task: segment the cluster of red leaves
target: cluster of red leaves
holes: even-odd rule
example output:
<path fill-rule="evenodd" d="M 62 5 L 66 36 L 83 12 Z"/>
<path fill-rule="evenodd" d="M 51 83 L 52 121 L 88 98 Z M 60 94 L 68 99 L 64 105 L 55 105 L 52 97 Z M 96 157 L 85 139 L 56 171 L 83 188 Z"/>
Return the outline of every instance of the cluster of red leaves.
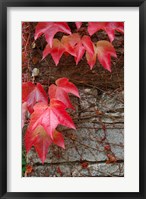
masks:
<path fill-rule="evenodd" d="M 69 108 L 75 109 L 74 108 L 71 103 L 69 98 L 68 93 L 71 93 L 79 98 L 78 90 L 73 83 L 69 82 L 67 78 L 61 78 L 56 81 L 56 85 L 54 84 L 50 85 L 48 89 L 48 93 L 47 95 L 44 89 L 40 83 L 35 84 L 31 82 L 24 82 L 22 86 L 22 128 L 24 124 L 26 117 L 26 112 L 30 113 L 30 120 L 25 136 L 25 145 L 27 153 L 33 145 L 34 146 L 43 164 L 44 162 L 48 151 L 48 147 L 53 143 L 63 148 L 65 148 L 63 136 L 60 132 L 59 133 L 56 129 L 58 125 L 62 125 L 70 128 L 75 129 L 75 126 L 72 119 L 67 112 L 66 109 Z M 50 101 L 48 105 L 48 97 Z"/>
<path fill-rule="evenodd" d="M 81 39 L 81 36 L 77 33 L 73 33 L 72 35 L 70 28 L 67 23 L 63 22 L 39 22 L 36 27 L 35 34 L 35 40 L 38 38 L 43 34 L 44 34 L 47 44 L 43 52 L 43 60 L 50 53 L 56 65 L 58 65 L 60 59 L 63 54 L 63 53 L 67 53 L 73 56 L 74 56 L 77 65 L 82 58 L 85 53 L 85 55 L 88 63 L 90 67 L 90 69 L 92 69 L 96 62 L 96 58 L 98 58 L 98 60 L 103 67 L 109 71 L 111 71 L 111 56 L 116 57 L 117 57 L 116 52 L 111 42 L 114 40 L 115 30 L 120 32 L 123 33 L 124 31 L 124 26 L 123 22 L 90 22 L 88 23 L 88 27 L 87 29 L 90 36 L 89 35 L 84 35 Z M 110 42 L 103 40 L 93 43 L 90 37 L 91 36 L 98 31 L 102 30 L 106 31 L 107 35 L 109 36 Z M 62 32 L 69 35 L 65 35 L 59 40 L 55 38 L 54 37 L 57 32 Z M 82 26 L 82 22 L 77 22 L 75 23 L 77 28 L 78 29 Z"/>

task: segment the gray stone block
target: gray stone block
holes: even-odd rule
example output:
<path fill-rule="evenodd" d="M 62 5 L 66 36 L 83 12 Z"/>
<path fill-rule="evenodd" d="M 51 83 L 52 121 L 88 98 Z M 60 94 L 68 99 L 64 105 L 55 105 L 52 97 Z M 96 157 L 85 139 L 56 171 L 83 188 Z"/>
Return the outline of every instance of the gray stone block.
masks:
<path fill-rule="evenodd" d="M 32 171 L 28 176 L 29 177 L 33 176 L 38 177 L 123 177 L 124 175 L 124 163 L 107 164 L 105 163 L 89 163 L 85 166 L 87 167 L 83 167 L 83 163 L 66 163 L 62 164 L 58 164 L 50 165 L 51 164 L 45 165 L 47 164 L 43 165 L 33 166 L 33 170 Z"/>

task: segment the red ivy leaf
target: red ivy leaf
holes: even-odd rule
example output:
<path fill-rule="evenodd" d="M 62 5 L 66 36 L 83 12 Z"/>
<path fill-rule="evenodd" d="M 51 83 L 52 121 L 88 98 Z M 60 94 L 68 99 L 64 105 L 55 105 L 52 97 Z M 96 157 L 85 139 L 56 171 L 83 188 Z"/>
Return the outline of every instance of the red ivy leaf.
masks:
<path fill-rule="evenodd" d="M 80 37 L 78 33 L 73 33 L 75 34 L 72 34 L 68 36 L 63 36 L 61 41 L 65 49 L 65 51 L 73 56 L 76 56 L 75 48 L 76 44 L 78 44 L 80 41 Z"/>
<path fill-rule="evenodd" d="M 105 145 L 104 148 L 104 150 L 109 151 L 111 151 L 111 149 L 110 145 Z"/>
<path fill-rule="evenodd" d="M 46 154 L 47 156 L 49 146 L 53 143 L 63 148 L 65 148 L 64 144 L 64 140 L 62 134 L 59 132 L 55 130 L 53 133 L 53 141 L 50 137 L 46 132 L 43 126 L 39 125 L 34 131 L 29 131 L 29 128 L 27 131 L 25 137 L 25 145 L 27 153 L 28 153 L 31 147 L 34 146 L 36 151 L 37 151 L 38 155 L 42 162 L 43 164 L 45 160 L 46 158 Z"/>
<path fill-rule="evenodd" d="M 96 32 L 100 30 L 104 30 L 106 27 L 107 22 L 88 22 L 88 32 L 91 37 L 95 32 Z"/>
<path fill-rule="evenodd" d="M 96 62 L 96 57 L 98 57 L 98 59 L 101 65 L 106 69 L 111 72 L 111 56 L 115 57 L 116 58 L 117 56 L 115 50 L 113 46 L 110 42 L 103 40 L 99 41 L 98 41 L 94 47 L 95 51 L 94 55 L 92 57 L 87 51 L 86 53 L 86 57 L 87 61 L 90 66 L 90 68 L 91 70 Z"/>
<path fill-rule="evenodd" d="M 94 52 L 94 47 L 90 37 L 86 35 L 85 34 L 82 38 L 82 43 L 88 53 L 92 56 L 93 56 Z"/>
<path fill-rule="evenodd" d="M 53 44 L 52 49 L 49 44 L 46 46 L 43 52 L 43 56 L 42 60 L 43 59 L 49 54 L 51 54 L 52 57 L 56 65 L 58 65 L 60 59 L 65 50 L 64 47 L 61 42 L 57 39 L 53 39 Z"/>
<path fill-rule="evenodd" d="M 33 168 L 31 165 L 27 165 L 26 168 L 26 173 L 28 174 L 32 172 Z"/>
<path fill-rule="evenodd" d="M 76 45 L 75 50 L 76 57 L 75 55 L 76 66 L 77 65 L 83 56 L 85 52 L 85 50 L 84 46 L 83 46 L 81 41 Z"/>
<path fill-rule="evenodd" d="M 39 22 L 36 27 L 35 34 L 34 39 L 35 37 L 35 40 L 41 36 L 43 33 L 45 36 L 46 40 L 50 47 L 52 47 L 52 42 L 54 37 L 57 32 L 62 32 L 67 34 L 71 34 L 71 31 L 67 23 L 65 22 Z"/>
<path fill-rule="evenodd" d="M 92 56 L 87 52 L 86 51 L 86 55 L 87 63 L 89 64 L 91 71 L 96 62 L 96 54 L 95 52 L 93 56 Z"/>
<path fill-rule="evenodd" d="M 122 22 L 89 22 L 88 25 L 88 31 L 91 37 L 95 32 L 96 32 L 100 30 L 103 30 L 107 32 L 105 33 L 107 33 L 109 37 L 111 42 L 115 39 L 114 38 L 115 30 L 120 31 L 118 32 L 124 33 L 124 23 Z"/>
<path fill-rule="evenodd" d="M 56 85 L 60 87 L 62 87 L 67 91 L 65 92 L 71 93 L 76 96 L 80 98 L 78 91 L 78 90 L 74 84 L 70 82 L 69 81 L 67 78 L 60 78 L 56 80 Z"/>
<path fill-rule="evenodd" d="M 51 22 L 40 22 L 36 25 L 34 39 L 36 40 L 37 39 L 43 34 L 47 31 L 48 31 L 48 29 L 54 24 Z"/>
<path fill-rule="evenodd" d="M 64 150 L 65 148 L 63 135 L 59 132 L 58 132 L 56 129 L 53 134 L 53 143 L 63 148 Z"/>
<path fill-rule="evenodd" d="M 70 54 L 75 57 L 76 65 L 80 61 L 84 54 L 85 50 L 92 56 L 94 53 L 94 47 L 90 37 L 86 35 L 81 38 L 79 34 L 77 33 L 75 33 L 69 36 L 63 36 L 62 39 L 62 44 L 64 45 L 65 49 L 65 51 L 69 53 Z"/>
<path fill-rule="evenodd" d="M 108 23 L 107 23 L 105 31 L 106 31 L 108 35 L 111 42 L 114 40 L 115 34 L 115 30 L 119 32 L 124 33 L 124 23 L 122 22 L 110 22 Z"/>
<path fill-rule="evenodd" d="M 82 27 L 82 22 L 75 22 L 77 29 L 80 29 L 81 25 Z"/>
<path fill-rule="evenodd" d="M 31 133 L 32 132 L 40 125 L 44 128 L 48 135 L 53 139 L 53 133 L 57 126 L 60 124 L 70 128 L 75 129 L 75 126 L 71 118 L 65 109 L 66 107 L 61 101 L 54 99 L 50 99 L 50 104 L 49 106 L 45 103 L 42 102 L 35 104 L 34 108 L 34 112 L 32 114 L 30 119 L 30 123 L 28 129 Z"/>
<path fill-rule="evenodd" d="M 68 94 L 69 93 L 70 93 L 80 98 L 78 91 L 78 90 L 74 84 L 70 82 L 69 81 L 67 78 L 59 78 L 59 79 L 55 81 L 56 85 L 52 84 L 49 88 L 48 92 L 49 92 L 50 99 L 55 98 L 58 100 L 59 100 L 65 104 L 66 108 L 70 108 L 74 109 L 69 99 Z"/>
<path fill-rule="evenodd" d="M 27 103 L 25 101 L 22 105 L 22 125 L 21 123 L 22 127 L 23 128 L 25 122 L 27 109 Z"/>
<path fill-rule="evenodd" d="M 81 165 L 83 169 L 87 169 L 87 168 L 89 164 L 88 162 L 85 162 L 81 163 Z"/>
<path fill-rule="evenodd" d="M 118 161 L 117 160 L 115 156 L 113 155 L 115 154 L 107 154 L 108 160 L 107 159 L 106 164 L 114 163 Z"/>
<path fill-rule="evenodd" d="M 30 113 L 34 112 L 33 111 L 33 107 L 36 103 L 37 102 L 43 102 L 48 103 L 48 99 L 47 95 L 45 91 L 40 83 L 36 83 L 38 84 L 36 85 L 31 82 L 26 82 L 22 84 L 22 101 L 27 103 L 27 107 Z"/>
<path fill-rule="evenodd" d="M 30 149 L 33 145 L 34 146 L 36 151 L 37 151 L 38 155 L 42 162 L 43 163 L 44 163 L 48 151 L 48 147 L 52 144 L 52 141 L 50 137 L 46 132 L 42 126 L 40 125 L 38 125 L 36 129 L 33 131 L 29 131 L 29 129 L 27 129 L 27 131 L 25 135 L 25 144 L 26 150 L 28 153 Z"/>
<path fill-rule="evenodd" d="M 98 59 L 102 66 L 106 69 L 111 72 L 111 56 L 115 57 L 116 58 L 117 56 L 115 50 L 113 46 L 110 42 L 106 41 L 101 41 L 103 40 L 99 41 L 98 41 L 96 45 L 96 51 Z"/>

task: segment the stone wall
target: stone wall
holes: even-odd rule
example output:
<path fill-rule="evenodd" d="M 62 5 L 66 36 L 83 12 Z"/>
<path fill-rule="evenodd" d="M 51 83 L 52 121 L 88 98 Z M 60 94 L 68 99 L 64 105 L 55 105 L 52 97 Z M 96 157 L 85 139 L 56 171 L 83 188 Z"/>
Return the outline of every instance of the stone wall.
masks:
<path fill-rule="evenodd" d="M 99 90 L 93 87 L 92 88 L 88 87 L 81 87 L 79 90 L 81 98 L 71 97 L 72 102 L 76 109 L 75 111 L 69 111 L 73 119 L 77 129 L 75 130 L 70 129 L 60 126 L 57 128 L 62 132 L 64 136 L 65 142 L 65 150 L 60 148 L 53 144 L 49 149 L 44 165 L 41 164 L 41 162 L 33 148 L 27 155 L 27 164 L 32 165 L 33 170 L 28 176 L 54 177 L 58 177 L 62 176 L 67 177 L 79 177 L 94 176 L 92 177 L 100 176 L 98 177 L 107 176 L 115 176 L 120 177 L 124 176 L 124 92 L 118 89 L 114 90 L 109 90 L 106 92 L 99 92 Z"/>
<path fill-rule="evenodd" d="M 31 44 L 34 42 L 34 35 L 36 23 L 30 23 L 31 29 L 30 42 L 28 47 L 31 51 L 29 58 L 29 67 L 22 68 L 23 76 L 23 81 L 31 81 L 31 71 L 34 68 L 38 68 L 40 72 L 34 81 L 41 83 L 46 91 L 48 91 L 48 86 L 55 82 L 57 78 L 66 77 L 79 88 L 81 99 L 71 96 L 72 102 L 76 110 L 74 111 L 69 110 L 76 127 L 76 131 L 74 130 L 59 126 L 58 129 L 64 135 L 65 143 L 65 150 L 53 144 L 49 149 L 45 163 L 42 165 L 33 147 L 26 157 L 27 164 L 32 166 L 33 170 L 28 176 L 54 177 L 67 176 L 124 176 L 124 90 L 124 35 L 115 31 L 115 38 L 112 43 L 117 53 L 117 58 L 111 58 L 111 66 L 112 72 L 105 70 L 103 66 L 101 66 L 98 60 L 91 71 L 90 68 L 85 57 L 85 55 L 76 66 L 73 56 L 69 56 L 65 54 L 62 56 L 57 67 L 52 59 L 51 55 L 47 55 L 46 59 L 42 60 L 42 52 L 46 45 L 45 38 L 43 37 L 36 40 L 34 49 Z M 105 31 L 99 31 L 91 37 L 92 41 L 96 42 L 100 40 L 105 40 L 109 41 L 109 38 Z M 82 25 L 80 29 L 80 35 L 85 34 L 86 26 Z M 74 23 L 70 24 L 73 33 L 77 30 Z M 59 39 L 62 37 L 62 33 L 57 33 L 54 37 Z M 23 136 L 25 133 L 25 127 L 23 130 Z"/>

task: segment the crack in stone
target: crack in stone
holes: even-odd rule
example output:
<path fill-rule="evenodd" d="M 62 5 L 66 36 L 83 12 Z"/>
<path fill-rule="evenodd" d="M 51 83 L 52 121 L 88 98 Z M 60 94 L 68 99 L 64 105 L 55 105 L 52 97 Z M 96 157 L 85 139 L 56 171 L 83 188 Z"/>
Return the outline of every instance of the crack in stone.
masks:
<path fill-rule="evenodd" d="M 57 165 L 61 165 L 65 164 L 63 165 L 68 164 L 81 164 L 85 162 L 89 163 L 90 165 L 95 164 L 104 164 L 107 162 L 105 161 L 97 161 L 99 162 L 95 161 L 88 161 L 84 160 L 86 161 L 77 161 L 63 162 L 50 163 L 46 163 L 42 164 L 38 162 L 32 165 L 35 166 L 43 166 L 41 165 L 45 166 L 49 166 L 52 165 L 50 166 Z M 124 160 L 118 160 L 114 163 L 116 164 L 124 163 Z M 109 163 L 112 164 L 113 164 L 113 163 Z M 109 165 L 108 163 L 107 165 Z"/>

